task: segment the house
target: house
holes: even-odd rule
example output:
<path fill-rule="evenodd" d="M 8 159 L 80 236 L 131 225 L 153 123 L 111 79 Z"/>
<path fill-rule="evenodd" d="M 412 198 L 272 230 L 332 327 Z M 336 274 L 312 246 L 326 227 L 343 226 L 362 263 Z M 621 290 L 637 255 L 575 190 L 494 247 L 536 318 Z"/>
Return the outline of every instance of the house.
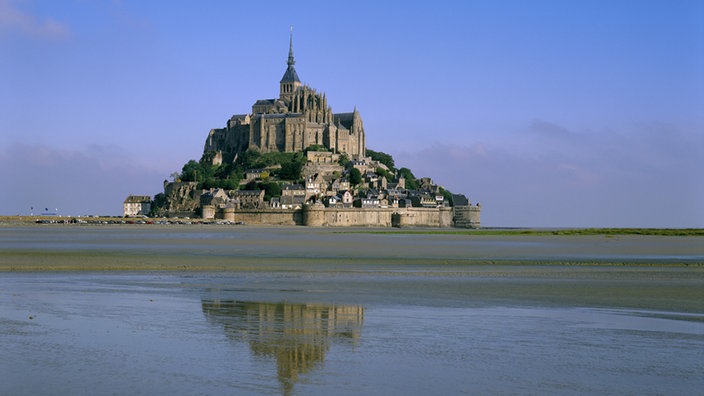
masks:
<path fill-rule="evenodd" d="M 123 209 L 124 217 L 137 216 L 145 216 L 149 214 L 151 210 L 151 206 L 152 200 L 150 196 L 143 196 L 129 195 L 123 203 Z"/>
<path fill-rule="evenodd" d="M 339 192 L 345 191 L 350 189 L 350 183 L 347 179 L 343 178 L 339 179 L 334 180 L 331 186 L 331 191 L 334 195 L 338 195 Z"/>
<path fill-rule="evenodd" d="M 380 200 L 376 197 L 362 197 L 355 200 L 354 201 L 354 205 L 355 207 L 364 208 L 380 208 L 381 206 Z"/>
<path fill-rule="evenodd" d="M 299 184 L 285 185 L 282 190 L 281 201 L 281 209 L 300 209 L 305 202 L 306 196 L 306 188 Z"/>
<path fill-rule="evenodd" d="M 281 197 L 281 209 L 301 209 L 305 201 L 305 197 L 300 195 L 287 195 Z"/>
<path fill-rule="evenodd" d="M 409 191 L 409 197 L 412 203 L 412 207 L 434 208 L 438 206 L 435 196 L 424 192 Z"/>
<path fill-rule="evenodd" d="M 200 200 L 201 206 L 210 205 L 217 207 L 224 207 L 230 199 L 229 195 L 227 194 L 226 190 L 218 188 L 214 188 L 201 194 Z"/>
<path fill-rule="evenodd" d="M 371 171 L 367 171 L 364 176 L 365 177 L 365 181 L 371 185 L 375 184 L 378 181 L 379 177 L 375 172 Z"/>
<path fill-rule="evenodd" d="M 316 175 L 311 175 L 306 178 L 306 200 L 313 197 L 323 194 L 327 191 L 328 182 L 325 180 L 321 174 L 314 174 Z"/>
<path fill-rule="evenodd" d="M 265 192 L 264 190 L 233 190 L 231 193 L 231 198 L 236 203 L 235 207 L 242 209 L 259 209 L 264 207 L 264 202 L 263 200 Z"/>
<path fill-rule="evenodd" d="M 426 194 L 422 194 L 419 196 L 420 200 L 419 199 L 421 208 L 422 207 L 429 208 L 437 207 L 437 202 L 434 195 Z"/>
<path fill-rule="evenodd" d="M 334 207 L 332 208 L 342 207 L 342 200 L 340 196 L 334 195 L 333 196 L 329 196 L 324 199 L 323 202 L 326 207 Z"/>
<path fill-rule="evenodd" d="M 438 207 L 443 206 L 447 206 L 445 204 L 445 199 L 443 195 L 441 194 L 435 194 L 435 199 L 437 208 Z"/>
<path fill-rule="evenodd" d="M 347 190 L 337 195 L 342 203 L 343 208 L 351 208 L 353 205 L 354 196 L 353 195 L 349 190 Z"/>

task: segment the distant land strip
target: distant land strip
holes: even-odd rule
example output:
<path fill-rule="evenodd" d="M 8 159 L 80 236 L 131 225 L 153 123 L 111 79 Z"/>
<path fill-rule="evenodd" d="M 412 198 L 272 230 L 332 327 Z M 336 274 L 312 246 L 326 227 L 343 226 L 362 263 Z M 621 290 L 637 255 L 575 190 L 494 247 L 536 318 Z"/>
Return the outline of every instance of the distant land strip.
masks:
<path fill-rule="evenodd" d="M 192 255 L 174 254 L 128 253 L 121 251 L 40 251 L 4 250 L 0 256 L 0 272 L 73 271 L 248 271 L 252 272 L 283 271 L 290 273 L 315 271 L 337 273 L 349 272 L 362 273 L 370 271 L 376 275 L 397 275 L 436 276 L 465 275 L 468 268 L 488 266 L 498 268 L 488 273 L 471 273 L 472 276 L 505 276 L 506 267 L 534 267 L 536 272 L 545 267 L 601 268 L 613 270 L 617 268 L 664 268 L 687 267 L 695 271 L 690 275 L 700 280 L 704 263 L 686 260 L 638 259 L 594 259 L 566 258 L 490 259 L 472 258 L 466 259 L 421 257 L 423 258 L 365 257 L 356 258 L 350 257 L 240 257 L 216 256 L 204 257 Z"/>
<path fill-rule="evenodd" d="M 464 235 L 511 236 L 549 236 L 554 235 L 577 236 L 610 236 L 633 235 L 669 236 L 692 236 L 699 237 L 704 236 L 704 228 L 538 228 L 506 227 L 471 229 L 447 228 L 361 228 L 347 229 L 336 227 L 329 227 L 334 233 L 343 234 L 353 233 L 372 234 Z M 160 222 L 169 222 L 170 224 L 185 223 L 184 219 L 154 218 L 125 218 L 118 216 L 95 216 L 91 217 L 69 216 L 0 216 L 0 226 L 25 225 L 38 223 L 68 222 L 72 220 L 83 220 L 91 224 L 145 223 L 145 225 L 156 225 Z M 194 219 L 186 222 L 195 225 L 204 224 L 215 224 L 217 221 L 204 221 L 200 219 Z M 187 226 L 191 224 L 181 224 Z"/>
<path fill-rule="evenodd" d="M 596 235 L 612 236 L 623 235 L 679 236 L 704 236 L 704 229 L 700 228 L 589 228 L 567 229 L 534 229 L 512 228 L 487 228 L 485 229 L 396 229 L 391 230 L 385 229 L 381 230 L 377 229 L 361 230 L 344 230 L 336 231 L 336 233 L 357 233 L 380 234 L 422 234 L 453 235 L 480 235 L 503 236 L 518 236 L 522 235 L 533 236 L 539 236 L 562 235 L 568 236 L 575 235 L 579 236 Z"/>

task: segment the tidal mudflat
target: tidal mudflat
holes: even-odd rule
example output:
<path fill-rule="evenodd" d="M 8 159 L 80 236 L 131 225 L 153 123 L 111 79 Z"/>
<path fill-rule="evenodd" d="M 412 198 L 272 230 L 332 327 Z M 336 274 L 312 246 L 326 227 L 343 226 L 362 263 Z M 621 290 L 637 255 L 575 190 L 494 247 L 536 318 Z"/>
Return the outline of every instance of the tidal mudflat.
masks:
<path fill-rule="evenodd" d="M 327 229 L 245 227 L 32 226 L 0 228 L 0 394 L 584 394 L 695 394 L 704 388 L 704 252 L 700 237 L 604 236 L 496 236 L 369 234 Z"/>

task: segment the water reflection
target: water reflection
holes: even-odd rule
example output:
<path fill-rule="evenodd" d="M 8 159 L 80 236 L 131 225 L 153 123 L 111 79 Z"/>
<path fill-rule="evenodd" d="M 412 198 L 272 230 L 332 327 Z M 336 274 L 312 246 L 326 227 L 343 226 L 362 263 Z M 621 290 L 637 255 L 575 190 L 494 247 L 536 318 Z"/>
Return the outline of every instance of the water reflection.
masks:
<path fill-rule="evenodd" d="M 348 306 L 313 304 L 269 303 L 211 300 L 202 300 L 202 309 L 209 321 L 223 325 L 227 336 L 238 341 L 247 342 L 255 355 L 276 358 L 277 374 L 284 394 L 290 394 L 300 374 L 304 374 L 323 362 L 333 340 L 346 340 L 355 342 L 360 338 L 363 322 L 364 310 L 362 306 Z"/>

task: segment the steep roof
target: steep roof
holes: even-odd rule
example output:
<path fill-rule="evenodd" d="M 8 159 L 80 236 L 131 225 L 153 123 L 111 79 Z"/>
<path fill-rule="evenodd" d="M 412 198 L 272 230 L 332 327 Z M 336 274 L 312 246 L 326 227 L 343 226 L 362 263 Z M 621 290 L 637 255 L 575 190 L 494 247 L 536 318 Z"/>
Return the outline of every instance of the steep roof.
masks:
<path fill-rule="evenodd" d="M 339 113 L 333 114 L 333 116 L 334 120 L 337 125 L 341 125 L 347 129 L 351 129 L 352 127 L 353 122 L 354 118 L 354 114 L 353 112 L 351 113 Z"/>
<path fill-rule="evenodd" d="M 292 47 L 292 31 L 291 29 L 290 41 L 290 45 L 287 64 L 287 69 L 280 82 L 281 83 L 301 82 L 298 76 L 294 67 L 295 62 Z"/>
<path fill-rule="evenodd" d="M 289 65 L 286 70 L 280 82 L 280 83 L 301 82 L 293 65 Z"/>
<path fill-rule="evenodd" d="M 469 202 L 468 198 L 464 195 L 460 194 L 452 194 L 452 199 L 454 206 L 469 206 Z"/>

